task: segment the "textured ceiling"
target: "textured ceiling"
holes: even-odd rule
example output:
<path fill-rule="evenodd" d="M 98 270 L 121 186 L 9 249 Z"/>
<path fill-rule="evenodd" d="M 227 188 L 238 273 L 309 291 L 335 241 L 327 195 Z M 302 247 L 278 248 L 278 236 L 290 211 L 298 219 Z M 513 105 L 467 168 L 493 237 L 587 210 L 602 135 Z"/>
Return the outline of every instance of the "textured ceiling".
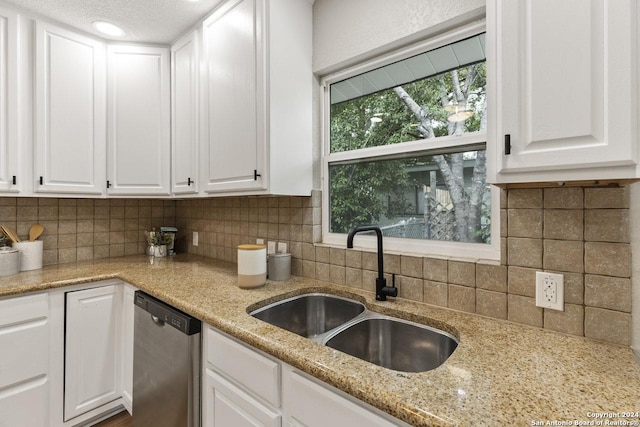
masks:
<path fill-rule="evenodd" d="M 1 0 L 1 2 L 35 14 L 48 17 L 54 20 L 106 39 L 136 42 L 145 42 L 165 44 L 169 44 L 204 17 L 221 0 L 201 0 L 196 2 L 184 0 Z M 122 37 L 109 37 L 97 32 L 92 26 L 92 21 L 103 20 L 117 25 L 125 31 L 126 35 Z"/>

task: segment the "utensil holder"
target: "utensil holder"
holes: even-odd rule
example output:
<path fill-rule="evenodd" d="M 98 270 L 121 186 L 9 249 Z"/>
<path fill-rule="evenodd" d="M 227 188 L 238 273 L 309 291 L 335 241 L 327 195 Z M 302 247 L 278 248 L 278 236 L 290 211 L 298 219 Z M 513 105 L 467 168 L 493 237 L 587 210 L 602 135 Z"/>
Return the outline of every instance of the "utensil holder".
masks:
<path fill-rule="evenodd" d="M 34 270 L 42 268 L 43 256 L 43 240 L 37 240 L 35 241 L 27 241 L 15 242 L 12 244 L 13 248 L 17 249 L 21 252 L 20 267 L 20 271 L 25 271 Z"/>
<path fill-rule="evenodd" d="M 245 289 L 254 288 L 262 286 L 266 283 L 267 269 L 266 245 L 257 245 L 247 244 L 238 246 L 238 286 Z"/>

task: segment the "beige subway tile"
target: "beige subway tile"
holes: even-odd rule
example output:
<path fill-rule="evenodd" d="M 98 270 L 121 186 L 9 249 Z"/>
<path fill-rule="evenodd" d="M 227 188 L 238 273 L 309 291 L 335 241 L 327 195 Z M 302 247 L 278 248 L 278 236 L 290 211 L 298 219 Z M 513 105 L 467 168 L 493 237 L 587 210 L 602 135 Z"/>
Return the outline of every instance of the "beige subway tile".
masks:
<path fill-rule="evenodd" d="M 80 233 L 93 233 L 94 231 L 94 221 L 91 219 L 83 219 L 77 221 L 77 232 Z"/>
<path fill-rule="evenodd" d="M 564 297 L 565 303 L 572 304 L 583 304 L 584 300 L 584 274 L 578 273 L 558 272 L 564 275 Z"/>
<path fill-rule="evenodd" d="M 13 222 L 17 221 L 17 207 L 15 206 L 0 206 L 0 221 L 5 225 L 9 222 Z"/>
<path fill-rule="evenodd" d="M 16 206 L 17 204 L 17 198 L 15 197 L 0 197 L 0 207 L 12 206 Z"/>
<path fill-rule="evenodd" d="M 627 278 L 622 278 L 587 274 L 585 277 L 585 295 L 584 302 L 586 306 L 596 307 L 625 312 L 631 312 L 631 280 Z"/>
<path fill-rule="evenodd" d="M 375 271 L 366 270 L 362 270 L 362 289 L 371 292 L 376 292 L 376 280 L 379 274 Z"/>
<path fill-rule="evenodd" d="M 77 250 L 77 261 L 86 261 L 93 260 L 94 258 L 94 248 L 93 246 L 89 246 L 87 247 L 78 247 Z"/>
<path fill-rule="evenodd" d="M 500 236 L 503 237 L 508 237 L 508 210 L 506 209 L 501 209 L 500 212 Z"/>
<path fill-rule="evenodd" d="M 77 236 L 76 245 L 78 247 L 87 247 L 91 246 L 91 248 L 94 244 L 94 234 L 92 233 L 80 233 L 75 236 Z M 74 235 L 69 235 L 72 236 Z"/>
<path fill-rule="evenodd" d="M 278 227 L 278 240 L 281 241 L 287 241 L 291 240 L 290 235 L 290 225 L 288 224 L 279 224 Z M 239 234 L 245 234 L 247 233 L 243 233 L 243 225 L 241 225 L 246 223 L 240 223 L 240 227 Z"/>
<path fill-rule="evenodd" d="M 508 192 L 508 199 L 507 204 L 508 208 L 543 208 L 543 196 L 542 189 L 510 189 Z"/>
<path fill-rule="evenodd" d="M 124 238 L 125 243 L 130 243 L 137 242 L 138 240 L 138 231 L 136 230 L 127 230 L 125 231 L 124 232 Z"/>
<path fill-rule="evenodd" d="M 16 215 L 17 221 L 38 221 L 38 205 L 32 206 L 22 206 L 18 205 L 16 211 Z"/>
<path fill-rule="evenodd" d="M 450 260 L 448 264 L 448 283 L 461 285 L 473 287 L 475 286 L 475 263 L 459 261 L 454 261 Z"/>
<path fill-rule="evenodd" d="M 407 256 L 401 256 L 401 275 L 406 276 L 417 278 L 422 278 L 423 272 L 423 258 L 419 257 Z"/>
<path fill-rule="evenodd" d="M 42 198 L 37 198 L 38 202 L 37 202 L 39 206 L 58 206 L 59 204 L 59 199 L 57 198 L 51 198 L 46 197 Z"/>
<path fill-rule="evenodd" d="M 508 237 L 517 237 L 542 238 L 542 209 L 508 209 Z"/>
<path fill-rule="evenodd" d="M 518 323 L 524 324 L 537 327 L 543 327 L 543 309 L 535 306 L 535 298 L 509 294 L 508 297 L 508 320 Z"/>
<path fill-rule="evenodd" d="M 507 238 L 501 237 L 500 240 L 500 261 L 501 265 L 507 265 L 508 263 L 508 242 Z"/>
<path fill-rule="evenodd" d="M 139 247 L 138 242 L 126 242 L 125 245 L 124 249 L 125 253 L 125 256 L 135 255 L 139 254 L 144 253 L 144 251 L 140 251 Z"/>
<path fill-rule="evenodd" d="M 124 243 L 119 243 L 115 244 L 111 243 L 109 246 L 109 258 L 125 256 L 124 255 Z"/>
<path fill-rule="evenodd" d="M 345 249 L 337 248 L 332 248 L 334 247 L 330 248 L 330 263 L 333 265 L 341 266 L 345 266 L 346 251 Z"/>
<path fill-rule="evenodd" d="M 423 301 L 426 303 L 443 307 L 447 307 L 448 301 L 448 287 L 447 283 L 432 281 L 428 280 L 424 280 Z"/>
<path fill-rule="evenodd" d="M 79 199 L 71 198 L 61 198 L 63 199 L 59 199 L 59 206 L 64 207 L 62 206 L 73 207 L 77 207 L 77 200 Z"/>
<path fill-rule="evenodd" d="M 362 253 L 360 250 L 352 249 L 347 249 L 345 256 L 345 265 L 352 268 L 357 269 L 362 269 Z"/>
<path fill-rule="evenodd" d="M 94 246 L 94 259 L 104 259 L 109 257 L 109 250 L 110 248 L 108 244 L 104 245 L 98 245 Z"/>
<path fill-rule="evenodd" d="M 579 273 L 584 272 L 584 245 L 582 241 L 574 241 L 554 240 L 544 239 L 544 269 Z"/>
<path fill-rule="evenodd" d="M 330 264 L 331 257 L 330 254 L 330 248 L 325 246 L 316 246 L 316 250 L 315 259 L 318 262 L 323 263 Z"/>
<path fill-rule="evenodd" d="M 378 267 L 377 259 L 377 255 L 375 252 L 363 251 L 362 254 L 362 268 L 365 270 L 373 271 L 377 271 Z"/>
<path fill-rule="evenodd" d="M 302 259 L 292 258 L 291 261 L 291 274 L 295 276 L 302 276 Z"/>
<path fill-rule="evenodd" d="M 75 247 L 71 248 L 58 249 L 58 263 L 60 264 L 76 262 L 77 260 L 77 250 Z"/>
<path fill-rule="evenodd" d="M 346 285 L 351 287 L 358 288 L 362 288 L 362 271 L 360 268 L 356 268 L 346 267 Z"/>
<path fill-rule="evenodd" d="M 289 224 L 291 220 L 291 216 L 290 209 L 287 207 L 279 207 L 278 210 L 278 223 L 283 224 Z"/>
<path fill-rule="evenodd" d="M 590 209 L 604 208 L 608 209 L 621 208 L 630 208 L 630 195 L 628 186 L 623 186 L 621 187 L 607 187 L 585 188 L 584 192 L 585 196 L 585 208 Z"/>
<path fill-rule="evenodd" d="M 267 238 L 271 240 L 276 240 L 278 239 L 279 229 L 279 225 L 276 223 L 269 223 L 267 227 Z"/>
<path fill-rule="evenodd" d="M 584 199 L 583 188 L 579 187 L 565 187 L 561 188 L 544 188 L 544 207 L 547 209 L 582 209 L 584 205 Z"/>
<path fill-rule="evenodd" d="M 535 297 L 535 291 L 536 269 L 525 268 L 514 266 L 508 266 L 508 293 L 513 294 L 531 297 Z"/>
<path fill-rule="evenodd" d="M 321 281 L 330 282 L 331 277 L 330 272 L 330 264 L 326 263 L 316 262 L 316 279 Z"/>
<path fill-rule="evenodd" d="M 110 232 L 109 233 L 109 241 L 110 245 L 117 244 L 124 244 L 125 240 L 124 235 L 124 231 L 112 231 Z M 111 249 L 110 252 L 111 254 Z"/>
<path fill-rule="evenodd" d="M 400 276 L 396 278 L 396 285 L 398 289 L 398 297 L 421 302 L 423 301 L 423 295 L 424 289 L 423 280 L 413 277 Z"/>
<path fill-rule="evenodd" d="M 384 254 L 383 256 L 384 272 L 387 273 L 401 274 L 401 259 L 400 255 L 388 254 Z"/>
<path fill-rule="evenodd" d="M 94 235 L 94 245 L 107 245 L 110 243 L 109 240 L 109 232 L 95 232 Z"/>
<path fill-rule="evenodd" d="M 502 265 L 495 265 L 478 263 L 476 266 L 476 287 L 487 290 L 502 292 L 507 292 L 507 267 Z"/>
<path fill-rule="evenodd" d="M 80 221 L 80 219 L 86 220 L 91 219 L 91 221 L 94 217 L 94 209 L 93 205 L 89 206 L 78 206 L 77 211 L 77 217 Z"/>
<path fill-rule="evenodd" d="M 507 240 L 507 248 L 508 264 L 511 266 L 517 266 L 535 268 L 542 268 L 542 239 L 520 238 L 509 237 Z"/>
<path fill-rule="evenodd" d="M 591 274 L 620 277 L 630 277 L 631 273 L 631 258 L 630 245 L 623 243 L 614 243 L 586 242 L 584 259 L 585 261 L 585 272 Z"/>
<path fill-rule="evenodd" d="M 53 265 L 58 263 L 58 249 L 44 249 L 43 252 L 43 265 Z"/>
<path fill-rule="evenodd" d="M 506 209 L 508 206 L 508 190 L 504 189 L 500 189 L 500 209 Z"/>
<path fill-rule="evenodd" d="M 585 337 L 609 342 L 626 346 L 630 346 L 631 326 L 631 314 L 598 308 L 585 307 Z"/>
<path fill-rule="evenodd" d="M 559 311 L 547 309 L 544 309 L 544 328 L 555 331 L 580 336 L 584 336 L 584 307 L 580 305 L 566 304 L 564 306 L 564 311 Z"/>
<path fill-rule="evenodd" d="M 346 285 L 346 267 L 337 265 L 330 265 L 330 282 L 341 285 Z"/>
<path fill-rule="evenodd" d="M 58 205 L 53 206 L 49 205 L 39 205 L 38 208 L 38 217 L 39 221 L 48 220 L 58 220 Z M 2 217 L 2 208 L 0 208 L 0 217 Z"/>
<path fill-rule="evenodd" d="M 291 242 L 289 246 L 289 251 L 291 254 L 292 258 L 299 259 L 303 259 L 302 247 L 302 243 L 298 242 Z"/>
<path fill-rule="evenodd" d="M 423 260 L 423 278 L 426 280 L 440 282 L 447 282 L 448 278 L 448 262 L 446 259 L 442 259 L 425 257 Z"/>
<path fill-rule="evenodd" d="M 43 242 L 43 248 L 44 250 L 51 249 L 57 249 L 58 245 L 58 236 L 57 234 L 55 235 L 49 235 L 45 236 L 42 238 Z"/>
<path fill-rule="evenodd" d="M 62 249 L 75 248 L 77 247 L 77 235 L 75 234 L 65 234 L 63 235 L 59 235 L 58 238 L 58 249 Z"/>
<path fill-rule="evenodd" d="M 608 242 L 616 242 L 627 243 L 630 241 L 629 218 L 629 209 L 591 209 L 585 211 L 585 240 L 589 241 Z"/>
<path fill-rule="evenodd" d="M 503 292 L 495 292 L 482 289 L 476 289 L 476 313 L 482 315 L 499 319 L 507 319 L 507 294 Z"/>
<path fill-rule="evenodd" d="M 52 235 L 57 235 L 58 233 L 59 225 L 57 220 L 53 221 L 45 220 L 47 221 L 39 221 L 39 222 L 44 228 L 43 236 Z"/>
<path fill-rule="evenodd" d="M 273 208 L 268 208 L 268 222 L 271 223 L 276 223 L 276 225 L 279 221 L 279 208 L 275 207 Z M 233 214 L 232 212 L 232 216 L 233 218 Z"/>
<path fill-rule="evenodd" d="M 546 209 L 544 212 L 544 238 L 548 239 L 565 240 L 582 240 L 584 235 L 584 229 L 583 210 L 578 210 Z"/>
<path fill-rule="evenodd" d="M 110 221 L 109 226 L 109 230 L 113 232 L 118 231 L 124 231 L 125 227 L 124 226 L 124 219 L 122 218 L 111 218 Z"/>
<path fill-rule="evenodd" d="M 448 307 L 454 309 L 467 312 L 474 313 L 476 308 L 476 299 L 475 288 L 450 284 L 448 286 Z"/>

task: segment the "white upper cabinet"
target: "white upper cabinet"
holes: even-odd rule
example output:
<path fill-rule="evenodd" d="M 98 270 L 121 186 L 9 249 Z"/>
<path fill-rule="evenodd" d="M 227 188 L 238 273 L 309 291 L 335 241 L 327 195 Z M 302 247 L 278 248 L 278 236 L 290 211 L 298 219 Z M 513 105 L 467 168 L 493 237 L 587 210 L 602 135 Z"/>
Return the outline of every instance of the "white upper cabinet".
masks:
<path fill-rule="evenodd" d="M 109 195 L 130 195 L 134 196 L 153 195 L 170 195 L 170 86 L 169 49 L 154 47 L 127 45 L 109 45 L 108 52 L 107 175 Z"/>
<path fill-rule="evenodd" d="M 309 195 L 312 187 L 312 84 L 313 76 L 311 66 L 311 3 L 297 0 L 229 0 L 222 3 L 203 24 L 203 44 L 204 64 L 203 93 L 205 94 L 201 164 L 202 187 L 206 193 L 224 192 L 229 193 Z"/>
<path fill-rule="evenodd" d="M 198 173 L 198 142 L 199 138 L 198 115 L 199 110 L 198 79 L 200 70 L 199 63 L 199 31 L 195 30 L 174 44 L 171 49 L 172 107 L 172 193 L 179 194 L 197 193 L 199 180 Z"/>
<path fill-rule="evenodd" d="M 65 193 L 76 193 L 100 196 L 104 194 L 105 182 L 105 48 L 104 43 L 37 20 L 35 24 L 35 105 L 34 192 Z"/>
<path fill-rule="evenodd" d="M 0 193 L 7 192 L 17 192 L 19 188 L 18 179 L 22 180 L 24 177 L 18 177 L 18 163 L 17 118 L 17 37 L 17 17 L 15 13 L 0 6 Z"/>
<path fill-rule="evenodd" d="M 638 6 L 636 0 L 597 0 L 586 2 L 582 0 L 488 0 L 487 5 L 487 48 L 489 88 L 489 146 L 495 149 L 495 175 L 488 180 L 497 183 L 506 183 L 638 178 L 638 63 Z"/>

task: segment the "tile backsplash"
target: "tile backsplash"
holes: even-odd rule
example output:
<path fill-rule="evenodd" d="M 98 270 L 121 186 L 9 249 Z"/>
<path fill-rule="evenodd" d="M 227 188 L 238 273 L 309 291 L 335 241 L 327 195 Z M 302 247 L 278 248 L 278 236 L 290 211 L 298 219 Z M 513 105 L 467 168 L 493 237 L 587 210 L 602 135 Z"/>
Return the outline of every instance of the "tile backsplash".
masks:
<path fill-rule="evenodd" d="M 385 273 L 396 274 L 399 297 L 557 331 L 630 346 L 631 326 L 631 256 L 629 222 L 629 187 L 557 187 L 501 190 L 501 262 L 491 262 L 418 256 L 394 253 L 385 253 Z M 178 229 L 177 250 L 232 262 L 237 260 L 237 244 L 254 243 L 256 238 L 287 243 L 292 256 L 292 274 L 374 291 L 377 272 L 376 254 L 371 251 L 350 250 L 321 244 L 321 193 L 315 190 L 310 197 L 259 197 L 253 196 L 179 200 L 112 199 L 108 200 L 27 198 L 0 198 L 0 223 L 16 228 L 20 237 L 26 238 L 30 226 L 37 222 L 44 226 L 45 265 L 142 253 L 145 247 L 144 230 L 174 224 Z M 535 307 L 535 272 L 542 270 L 563 273 L 565 286 L 565 312 Z M 192 246 L 192 231 L 199 232 L 199 246 Z"/>
<path fill-rule="evenodd" d="M 27 240 L 29 228 L 36 223 L 43 225 L 45 230 L 40 239 L 44 241 L 43 264 L 48 265 L 145 253 L 146 244 L 144 231 L 155 227 L 175 225 L 175 201 L 140 199 L 108 199 L 17 198 L 9 197 L 0 197 L 0 224 L 12 227 L 22 240 Z"/>

